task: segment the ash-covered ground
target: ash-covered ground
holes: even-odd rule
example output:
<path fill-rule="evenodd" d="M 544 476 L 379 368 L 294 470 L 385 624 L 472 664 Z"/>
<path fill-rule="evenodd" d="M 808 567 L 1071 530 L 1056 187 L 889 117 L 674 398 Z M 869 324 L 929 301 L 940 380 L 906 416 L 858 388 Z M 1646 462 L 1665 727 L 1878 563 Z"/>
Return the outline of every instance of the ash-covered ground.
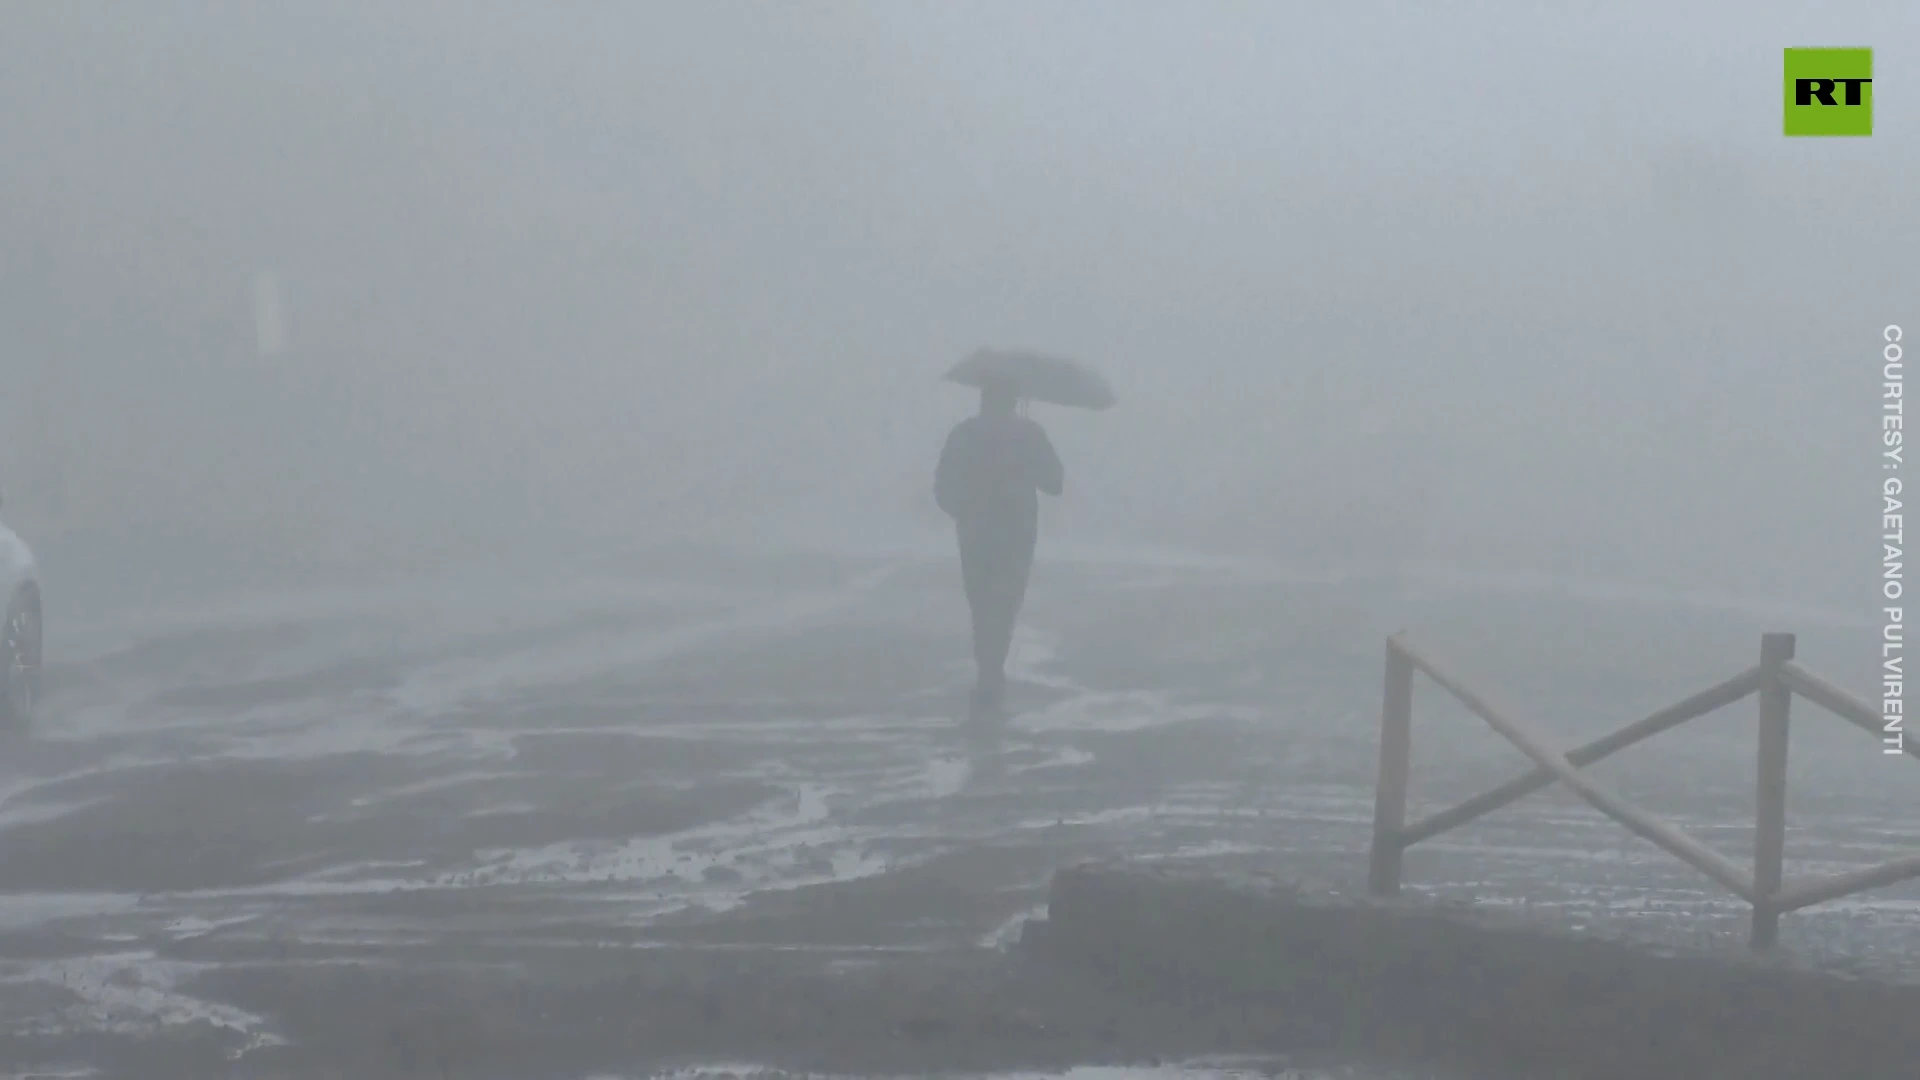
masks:
<path fill-rule="evenodd" d="M 1118 855 L 1239 862 L 1316 875 L 1360 873 L 1369 826 L 1383 637 L 1403 625 L 1542 726 L 1569 739 L 1615 727 L 1753 663 L 1762 629 L 1798 630 L 1801 660 L 1852 687 L 1871 686 L 1871 636 L 1820 614 L 1553 584 L 1447 577 L 1315 579 L 1261 567 L 1054 556 L 1040 567 L 1015 656 L 1014 716 L 998 734 L 967 733 L 958 721 L 971 673 L 956 567 L 942 558 L 682 558 L 561 575 L 455 575 L 301 595 L 270 589 L 65 621 L 51 595 L 54 694 L 36 731 L 7 738 L 0 759 L 0 1076 L 626 1078 L 737 1061 L 773 1069 L 876 1075 L 991 1073 L 1226 1059 L 1190 1070 L 1295 1069 L 1298 1076 L 1421 1076 L 1419 1069 L 1328 1058 L 1326 1039 L 1277 1016 L 1089 984 L 1011 951 L 1023 921 L 1042 915 L 1049 873 L 1071 860 Z M 1569 925 L 1625 918 L 1667 934 L 1739 934 L 1737 902 L 1569 798 L 1546 792 L 1409 855 L 1410 886 L 1562 911 Z M 1826 872 L 1920 846 L 1920 769 L 1803 703 L 1796 705 L 1790 876 Z M 1750 700 L 1599 766 L 1595 772 L 1739 858 L 1750 844 L 1756 707 Z M 1416 690 L 1416 812 L 1440 807 L 1522 770 L 1524 760 L 1428 684 Z M 1908 886 L 1789 916 L 1787 948 L 1898 961 L 1920 900 Z"/>

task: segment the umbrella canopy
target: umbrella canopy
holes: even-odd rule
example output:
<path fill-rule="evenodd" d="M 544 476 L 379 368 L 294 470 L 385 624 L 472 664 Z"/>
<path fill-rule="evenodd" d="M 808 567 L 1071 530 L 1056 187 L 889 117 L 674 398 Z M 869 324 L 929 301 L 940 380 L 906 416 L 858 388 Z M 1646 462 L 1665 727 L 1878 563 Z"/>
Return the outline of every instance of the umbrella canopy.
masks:
<path fill-rule="evenodd" d="M 1112 390 L 1104 378 L 1090 368 L 1074 360 L 1028 352 L 982 349 L 959 362 L 944 377 L 949 381 L 977 388 L 996 382 L 1011 383 L 1018 397 L 1070 407 L 1104 410 L 1116 404 Z"/>

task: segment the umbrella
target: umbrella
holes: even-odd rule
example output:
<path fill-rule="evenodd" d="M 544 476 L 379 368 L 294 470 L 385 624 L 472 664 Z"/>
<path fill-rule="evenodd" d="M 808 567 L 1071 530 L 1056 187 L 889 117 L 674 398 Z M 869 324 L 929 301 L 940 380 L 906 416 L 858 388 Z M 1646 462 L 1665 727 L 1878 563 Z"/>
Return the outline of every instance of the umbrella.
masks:
<path fill-rule="evenodd" d="M 996 381 L 1012 382 L 1018 397 L 1065 406 L 1105 411 L 1116 403 L 1113 392 L 1104 378 L 1087 366 L 1068 358 L 1018 351 L 981 349 L 959 362 L 944 377 L 949 381 L 978 388 Z"/>

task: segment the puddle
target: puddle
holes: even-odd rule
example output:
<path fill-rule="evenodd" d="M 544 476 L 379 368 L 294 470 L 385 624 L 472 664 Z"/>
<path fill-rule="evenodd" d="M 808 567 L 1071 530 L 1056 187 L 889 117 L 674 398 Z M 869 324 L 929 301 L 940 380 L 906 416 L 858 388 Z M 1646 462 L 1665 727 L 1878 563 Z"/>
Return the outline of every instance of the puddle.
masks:
<path fill-rule="evenodd" d="M 931 758 L 919 773 L 887 786 L 890 790 L 884 795 L 866 803 L 868 807 L 949 798 L 965 790 L 973 767 L 963 755 L 944 755 Z"/>
<path fill-rule="evenodd" d="M 65 802 L 49 800 L 35 803 L 24 803 L 16 808 L 11 799 L 0 806 L 0 829 L 24 825 L 45 823 L 110 801 L 106 796 Z"/>
<path fill-rule="evenodd" d="M 36 1016 L 22 1016 L 7 1023 L 16 1034 L 64 1034 L 87 1030 L 122 1035 L 150 1034 L 165 1028 L 204 1023 L 233 1031 L 247 1040 L 238 1052 L 284 1043 L 279 1037 L 267 1031 L 264 1018 L 227 1005 L 200 1000 L 178 991 L 178 983 L 208 966 L 160 960 L 150 951 L 63 959 L 37 963 L 0 965 L 0 982 L 51 987 L 77 999 Z"/>
<path fill-rule="evenodd" d="M 249 914 L 210 920 L 191 916 L 172 920 L 162 930 L 176 941 L 184 941 L 205 936 L 228 927 L 242 925 L 255 921 L 259 916 Z"/>
<path fill-rule="evenodd" d="M 1442 1080 L 1441 1074 L 1392 1070 L 1356 1065 L 1306 1066 L 1273 1059 L 1253 1058 L 1218 1058 L 1174 1064 L 1078 1066 L 1064 1070 L 981 1073 L 940 1072 L 908 1075 L 945 1080 Z M 652 1073 L 645 1080 L 801 1080 L 908 1080 L 900 1075 L 884 1077 L 849 1074 L 795 1073 L 767 1067 L 736 1063 L 714 1063 Z M 597 1074 L 585 1080 L 640 1080 L 636 1077 Z"/>
<path fill-rule="evenodd" d="M 139 897 L 115 893 L 19 893 L 15 894 L 0 894 L 0 931 L 18 931 L 65 919 L 76 919 L 123 914 L 136 910 L 140 905 Z"/>
<path fill-rule="evenodd" d="M 1196 718 L 1190 712 L 1172 707 L 1162 695 L 1145 692 L 1103 693 L 1083 692 L 1051 705 L 1018 714 L 1010 722 L 1010 730 L 1028 733 L 1086 732 L 1125 733 Z"/>
<path fill-rule="evenodd" d="M 1047 914 L 1047 908 L 1044 904 L 1035 906 L 1007 919 L 982 936 L 977 943 L 979 947 L 996 950 L 1010 949 L 1017 944 L 1027 923 L 1031 921 L 1044 920 Z"/>

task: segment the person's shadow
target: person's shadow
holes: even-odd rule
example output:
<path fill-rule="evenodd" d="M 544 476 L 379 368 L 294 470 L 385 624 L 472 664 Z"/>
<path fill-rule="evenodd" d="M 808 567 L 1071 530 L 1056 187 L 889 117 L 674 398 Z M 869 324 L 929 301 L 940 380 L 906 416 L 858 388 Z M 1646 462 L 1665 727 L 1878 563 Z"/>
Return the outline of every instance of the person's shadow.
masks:
<path fill-rule="evenodd" d="M 973 713 L 965 720 L 962 732 L 969 764 L 968 787 L 976 788 L 998 786 L 1006 780 L 1005 738 L 1010 716 L 1003 708 L 990 708 Z"/>

